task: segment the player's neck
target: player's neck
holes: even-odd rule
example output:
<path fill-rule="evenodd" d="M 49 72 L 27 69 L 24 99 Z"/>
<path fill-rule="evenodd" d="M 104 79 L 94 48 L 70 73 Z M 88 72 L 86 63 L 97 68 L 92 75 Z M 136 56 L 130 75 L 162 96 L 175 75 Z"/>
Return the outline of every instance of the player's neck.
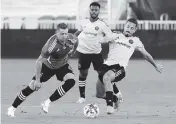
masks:
<path fill-rule="evenodd" d="M 65 42 L 61 40 L 58 39 L 57 42 L 62 45 L 65 45 Z"/>
<path fill-rule="evenodd" d="M 94 19 L 90 17 L 89 20 L 92 22 L 94 22 L 98 20 L 99 18 L 98 17 Z"/>

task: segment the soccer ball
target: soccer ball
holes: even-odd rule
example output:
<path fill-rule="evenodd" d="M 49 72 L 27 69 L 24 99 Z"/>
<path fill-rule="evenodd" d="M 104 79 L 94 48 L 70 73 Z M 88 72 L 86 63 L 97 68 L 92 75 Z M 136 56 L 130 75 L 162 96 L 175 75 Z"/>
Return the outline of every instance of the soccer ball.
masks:
<path fill-rule="evenodd" d="M 99 108 L 97 104 L 88 104 L 84 106 L 84 116 L 88 118 L 94 118 L 98 117 L 99 113 Z"/>

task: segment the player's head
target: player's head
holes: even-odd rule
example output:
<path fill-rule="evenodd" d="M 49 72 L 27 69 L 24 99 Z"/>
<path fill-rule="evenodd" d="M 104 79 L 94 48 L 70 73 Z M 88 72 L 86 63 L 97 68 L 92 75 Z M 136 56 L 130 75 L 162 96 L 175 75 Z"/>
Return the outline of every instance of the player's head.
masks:
<path fill-rule="evenodd" d="M 97 2 L 92 2 L 89 7 L 90 8 L 89 13 L 90 11 L 90 16 L 92 19 L 96 19 L 98 16 L 100 12 L 100 4 Z"/>
<path fill-rule="evenodd" d="M 131 36 L 136 32 L 138 24 L 137 20 L 133 18 L 129 18 L 131 19 L 128 19 L 124 27 L 124 29 L 123 33 L 127 36 Z"/>
<path fill-rule="evenodd" d="M 63 41 L 65 41 L 68 36 L 68 26 L 64 23 L 59 23 L 57 26 L 56 33 L 58 40 Z"/>

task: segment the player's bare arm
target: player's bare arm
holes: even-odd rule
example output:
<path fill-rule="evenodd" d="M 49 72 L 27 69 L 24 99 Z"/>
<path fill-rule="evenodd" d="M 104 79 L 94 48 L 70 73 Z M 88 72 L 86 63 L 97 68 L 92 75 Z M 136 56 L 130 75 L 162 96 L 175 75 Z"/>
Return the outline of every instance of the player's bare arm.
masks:
<path fill-rule="evenodd" d="M 34 88 L 33 89 L 37 91 L 38 90 L 41 88 L 41 84 L 40 79 L 42 67 L 43 61 L 45 61 L 49 55 L 48 51 L 45 50 L 47 49 L 49 45 L 47 42 L 42 49 L 41 54 L 37 60 L 36 63 L 36 70 L 35 71 L 36 81 L 34 85 Z"/>
<path fill-rule="evenodd" d="M 74 38 L 74 42 L 73 40 L 74 44 L 73 49 L 71 50 L 69 55 L 72 56 L 75 54 L 78 44 L 78 39 L 75 40 Z"/>
<path fill-rule="evenodd" d="M 76 36 L 77 36 L 83 31 L 78 30 L 73 34 Z"/>
<path fill-rule="evenodd" d="M 70 37 L 68 40 L 70 44 L 72 47 L 72 48 L 69 53 L 69 56 L 71 56 L 75 54 L 78 44 L 78 39 L 75 35 L 71 34 L 69 35 Z"/>
<path fill-rule="evenodd" d="M 147 52 L 145 48 L 144 47 L 137 50 L 140 51 L 140 52 L 146 60 L 152 64 L 156 69 L 158 72 L 162 73 L 163 67 L 162 65 L 156 64 L 156 63 L 151 55 Z"/>

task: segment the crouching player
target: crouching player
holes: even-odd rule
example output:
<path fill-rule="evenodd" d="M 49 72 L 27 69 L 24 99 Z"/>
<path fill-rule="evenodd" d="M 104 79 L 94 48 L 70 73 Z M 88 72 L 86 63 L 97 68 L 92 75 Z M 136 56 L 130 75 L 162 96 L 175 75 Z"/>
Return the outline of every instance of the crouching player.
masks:
<path fill-rule="evenodd" d="M 37 60 L 36 63 L 36 68 L 35 75 L 32 79 L 32 80 L 27 87 L 22 90 L 21 91 L 16 98 L 13 103 L 11 107 L 8 108 L 8 116 L 14 117 L 14 113 L 17 107 L 30 95 L 35 91 L 38 91 L 41 87 L 42 82 L 45 82 L 55 75 L 56 75 L 57 79 L 57 80 L 64 81 L 64 84 L 57 88 L 53 94 L 45 101 L 41 104 L 42 108 L 45 113 L 47 113 L 51 102 L 53 102 L 57 100 L 66 94 L 75 84 L 75 77 L 73 72 L 69 64 L 67 63 L 69 55 L 71 55 L 75 52 L 78 42 L 77 38 L 73 35 L 69 33 L 68 32 L 68 28 L 66 24 L 65 23 L 61 23 L 57 25 L 56 33 L 48 39 L 48 40 L 42 49 L 41 54 Z"/>
<path fill-rule="evenodd" d="M 109 51 L 108 56 L 105 62 L 104 63 L 103 70 L 100 75 L 100 78 L 103 83 L 103 84 L 100 83 L 96 85 L 99 86 L 100 86 L 104 84 L 104 86 L 101 91 L 105 91 L 106 100 L 107 106 L 107 114 L 111 114 L 114 112 L 113 103 L 113 83 L 111 82 L 117 82 L 121 80 L 125 77 L 125 69 L 127 66 L 130 58 L 135 50 L 139 51 L 147 61 L 148 61 L 155 67 L 157 71 L 161 73 L 163 68 L 161 65 L 157 65 L 153 59 L 153 57 L 145 50 L 144 46 L 138 37 L 133 36 L 134 33 L 136 32 L 138 23 L 136 19 L 128 19 L 124 27 L 124 29 L 123 33 L 117 34 L 117 38 L 113 41 L 109 42 Z"/>

